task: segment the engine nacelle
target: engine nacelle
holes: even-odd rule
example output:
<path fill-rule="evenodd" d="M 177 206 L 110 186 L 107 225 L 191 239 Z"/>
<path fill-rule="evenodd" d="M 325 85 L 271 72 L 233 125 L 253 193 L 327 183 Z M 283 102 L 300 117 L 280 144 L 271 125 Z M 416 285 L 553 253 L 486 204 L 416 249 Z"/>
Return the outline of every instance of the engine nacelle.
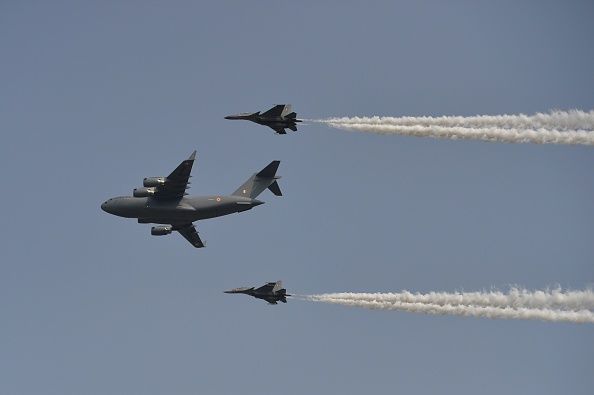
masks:
<path fill-rule="evenodd" d="M 156 236 L 160 236 L 167 235 L 171 233 L 172 233 L 172 226 L 157 226 L 151 228 L 151 235 Z"/>
<path fill-rule="evenodd" d="M 163 186 L 166 182 L 166 177 L 148 177 L 143 179 L 143 186 L 146 187 L 154 187 Z"/>
<path fill-rule="evenodd" d="M 148 197 L 154 195 L 155 191 L 155 188 L 135 188 L 133 191 L 133 196 L 139 198 L 144 197 Z"/>

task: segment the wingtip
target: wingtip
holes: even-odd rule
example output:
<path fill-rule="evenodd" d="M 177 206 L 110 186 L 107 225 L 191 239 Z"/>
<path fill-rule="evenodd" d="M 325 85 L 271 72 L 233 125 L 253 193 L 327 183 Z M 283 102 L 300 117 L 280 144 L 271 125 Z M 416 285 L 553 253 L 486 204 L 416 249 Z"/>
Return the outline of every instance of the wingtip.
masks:
<path fill-rule="evenodd" d="M 196 152 L 198 151 L 194 150 L 188 159 L 189 160 L 195 160 L 196 154 Z"/>

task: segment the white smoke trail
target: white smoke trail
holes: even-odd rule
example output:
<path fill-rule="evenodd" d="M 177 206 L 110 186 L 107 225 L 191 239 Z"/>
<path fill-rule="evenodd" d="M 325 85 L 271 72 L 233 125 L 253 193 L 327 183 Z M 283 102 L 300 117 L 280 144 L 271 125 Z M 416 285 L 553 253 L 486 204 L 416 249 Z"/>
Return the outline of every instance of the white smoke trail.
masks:
<path fill-rule="evenodd" d="M 362 124 L 388 124 L 404 126 L 414 126 L 418 125 L 427 126 L 482 128 L 525 129 L 539 129 L 563 131 L 584 130 L 594 130 L 594 110 L 587 112 L 579 110 L 572 110 L 568 111 L 555 111 L 548 113 L 538 113 L 530 116 L 525 114 L 511 115 L 497 115 L 459 116 L 448 116 L 432 117 L 428 116 L 414 117 L 380 117 L 376 116 L 371 117 L 330 118 L 322 122 L 343 124 L 347 123 Z"/>
<path fill-rule="evenodd" d="M 398 293 L 336 293 L 305 296 L 307 300 L 380 310 L 395 310 L 443 315 L 455 315 L 512 319 L 532 319 L 556 322 L 561 321 L 579 323 L 594 323 L 594 294 L 591 290 L 585 291 L 563 291 L 559 290 L 531 292 L 513 288 L 507 294 L 496 291 L 491 292 L 449 293 L 442 293 L 432 292 L 425 294 L 413 293 L 406 291 Z"/>
<path fill-rule="evenodd" d="M 382 310 L 396 310 L 438 315 L 455 315 L 494 318 L 513 319 L 527 319 L 549 321 L 553 322 L 594 323 L 594 313 L 588 310 L 574 311 L 543 309 L 487 307 L 483 306 L 449 305 L 443 305 L 416 303 L 390 302 L 385 302 L 349 299 L 317 298 L 311 300 L 342 305 Z"/>
<path fill-rule="evenodd" d="M 428 137 L 457 140 L 467 139 L 509 143 L 568 144 L 594 145 L 594 132 L 584 131 L 567 131 L 563 132 L 548 130 L 528 130 L 484 128 L 443 127 L 437 126 L 409 126 L 389 125 L 357 124 L 351 123 L 345 124 L 329 123 L 330 126 L 341 129 L 361 131 L 383 134 L 393 134 L 409 136 Z"/>
<path fill-rule="evenodd" d="M 332 118 L 318 121 L 340 129 L 362 131 L 375 133 L 453 139 L 470 139 L 516 143 L 540 143 L 573 144 L 594 145 L 594 110 L 589 112 L 575 110 L 571 111 L 558 111 L 547 114 L 523 115 L 474 116 L 468 117 L 445 116 L 441 117 L 362 117 Z"/>
<path fill-rule="evenodd" d="M 497 307 L 570 309 L 571 310 L 594 309 L 594 292 L 589 290 L 583 291 L 565 291 L 558 289 L 543 291 L 530 291 L 518 288 L 512 288 L 506 293 L 500 291 L 480 292 L 431 292 L 424 294 L 405 291 L 398 293 L 342 293 L 324 294 L 341 300 L 355 295 L 361 300 L 396 301 L 406 303 L 425 303 L 441 305 L 469 305 Z"/>

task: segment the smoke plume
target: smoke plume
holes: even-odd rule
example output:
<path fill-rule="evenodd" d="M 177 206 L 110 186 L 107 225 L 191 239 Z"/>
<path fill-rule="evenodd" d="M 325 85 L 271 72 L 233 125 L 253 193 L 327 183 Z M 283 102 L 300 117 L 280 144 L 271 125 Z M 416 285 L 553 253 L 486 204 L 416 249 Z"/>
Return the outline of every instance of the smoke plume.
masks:
<path fill-rule="evenodd" d="M 560 290 L 534 291 L 513 288 L 507 293 L 497 291 L 485 292 L 458 292 L 454 293 L 432 292 L 423 294 L 404 291 L 397 293 L 334 293 L 305 296 L 306 300 L 379 310 L 394 310 L 439 315 L 454 315 L 509 319 L 525 319 L 549 321 L 553 322 L 594 323 L 594 294 L 591 290 L 583 291 L 564 291 Z"/>
<path fill-rule="evenodd" d="M 420 117 L 355 117 L 333 118 L 318 121 L 340 129 L 386 134 L 453 139 L 470 139 L 514 143 L 538 143 L 594 145 L 594 110 L 587 112 L 576 110 L 570 111 L 556 111 L 549 113 L 540 113 L 530 116 L 522 114 L 516 115 L 498 115 L 492 116 L 484 115 L 464 117 L 460 116 Z"/>

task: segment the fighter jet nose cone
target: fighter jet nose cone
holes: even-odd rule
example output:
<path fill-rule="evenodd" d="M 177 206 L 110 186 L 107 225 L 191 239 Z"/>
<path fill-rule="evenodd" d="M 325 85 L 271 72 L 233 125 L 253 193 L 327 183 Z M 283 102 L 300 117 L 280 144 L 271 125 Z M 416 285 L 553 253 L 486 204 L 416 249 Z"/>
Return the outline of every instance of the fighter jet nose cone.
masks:
<path fill-rule="evenodd" d="M 105 202 L 101 204 L 101 209 L 106 212 L 107 212 L 107 202 Z"/>
<path fill-rule="evenodd" d="M 232 120 L 244 120 L 249 119 L 249 116 L 246 114 L 234 114 L 226 116 L 225 115 L 225 119 Z"/>

